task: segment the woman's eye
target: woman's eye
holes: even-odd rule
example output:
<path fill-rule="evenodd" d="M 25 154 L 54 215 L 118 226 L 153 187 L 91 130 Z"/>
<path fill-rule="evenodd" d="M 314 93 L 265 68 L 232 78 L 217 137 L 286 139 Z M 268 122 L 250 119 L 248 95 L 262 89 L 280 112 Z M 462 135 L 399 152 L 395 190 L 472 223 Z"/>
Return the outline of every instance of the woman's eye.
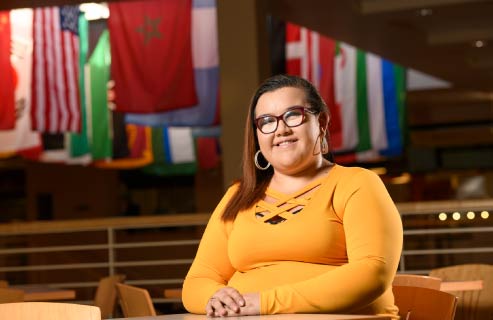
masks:
<path fill-rule="evenodd" d="M 260 124 L 263 125 L 267 125 L 276 121 L 277 120 L 273 117 L 265 117 L 261 118 Z"/>
<path fill-rule="evenodd" d="M 285 119 L 296 118 L 301 116 L 301 112 L 300 112 L 296 110 L 292 110 L 294 111 L 290 111 L 286 112 L 284 117 Z"/>

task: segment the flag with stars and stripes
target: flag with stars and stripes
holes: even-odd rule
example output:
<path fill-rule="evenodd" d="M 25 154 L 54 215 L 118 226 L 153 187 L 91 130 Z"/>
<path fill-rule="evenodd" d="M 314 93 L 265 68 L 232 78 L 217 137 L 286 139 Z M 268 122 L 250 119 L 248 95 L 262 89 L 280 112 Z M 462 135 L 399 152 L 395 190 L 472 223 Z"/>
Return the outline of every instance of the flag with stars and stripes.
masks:
<path fill-rule="evenodd" d="M 78 23 L 79 11 L 78 6 L 63 6 L 59 7 L 36 8 L 33 12 L 33 55 L 32 78 L 32 97 L 31 116 L 33 129 L 42 132 L 54 133 L 71 131 L 77 133 L 80 129 L 80 106 L 78 81 L 79 77 L 79 52 Z"/>

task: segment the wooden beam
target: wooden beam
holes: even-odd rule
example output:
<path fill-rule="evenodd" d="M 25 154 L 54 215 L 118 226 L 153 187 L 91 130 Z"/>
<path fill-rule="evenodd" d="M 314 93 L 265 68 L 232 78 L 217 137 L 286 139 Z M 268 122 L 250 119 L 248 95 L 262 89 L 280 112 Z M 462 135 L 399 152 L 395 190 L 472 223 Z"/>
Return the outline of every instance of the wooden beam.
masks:
<path fill-rule="evenodd" d="M 465 147 L 473 145 L 493 145 L 493 127 L 490 125 L 485 125 L 483 126 L 478 126 L 456 127 L 440 129 L 420 130 L 415 130 L 410 132 L 410 136 L 411 144 L 416 147 L 459 147 L 463 146 Z"/>
<path fill-rule="evenodd" d="M 473 27 L 449 28 L 429 31 L 427 37 L 427 43 L 431 45 L 441 45 L 463 43 L 471 43 L 471 45 L 478 40 L 493 40 L 493 27 L 489 26 L 487 27 Z"/>
<path fill-rule="evenodd" d="M 486 0 L 416 0 L 412 1 L 408 0 L 359 0 L 359 10 L 361 14 L 375 14 L 409 10 L 415 10 L 425 8 L 430 8 L 435 7 L 452 5 L 467 4 L 481 2 L 486 2 Z"/>

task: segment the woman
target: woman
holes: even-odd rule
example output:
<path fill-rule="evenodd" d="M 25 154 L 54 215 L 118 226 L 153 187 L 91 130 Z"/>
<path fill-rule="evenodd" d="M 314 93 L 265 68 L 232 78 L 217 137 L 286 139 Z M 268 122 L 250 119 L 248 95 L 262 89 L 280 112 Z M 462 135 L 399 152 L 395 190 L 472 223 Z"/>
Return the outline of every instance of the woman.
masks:
<path fill-rule="evenodd" d="M 206 314 L 210 316 L 229 316 L 286 313 L 340 313 L 385 314 L 398 318 L 390 285 L 397 269 L 402 247 L 402 224 L 397 210 L 380 179 L 372 172 L 362 168 L 347 168 L 331 163 L 326 135 L 329 119 L 328 109 L 315 88 L 306 80 L 293 76 L 279 75 L 268 79 L 260 86 L 252 99 L 246 125 L 242 179 L 230 187 L 212 215 L 183 286 L 183 302 L 189 312 Z"/>

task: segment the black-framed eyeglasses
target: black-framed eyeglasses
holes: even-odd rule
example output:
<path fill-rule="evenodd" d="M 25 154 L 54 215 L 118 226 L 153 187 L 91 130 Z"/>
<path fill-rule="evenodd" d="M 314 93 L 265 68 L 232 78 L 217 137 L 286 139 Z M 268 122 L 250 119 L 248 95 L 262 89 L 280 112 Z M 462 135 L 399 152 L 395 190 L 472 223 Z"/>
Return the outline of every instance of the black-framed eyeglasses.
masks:
<path fill-rule="evenodd" d="M 285 112 L 279 116 L 269 115 L 264 115 L 257 118 L 254 120 L 256 126 L 261 132 L 265 134 L 269 134 L 275 132 L 277 129 L 279 121 L 281 120 L 289 127 L 296 127 L 301 125 L 305 119 L 305 111 L 314 115 L 317 111 L 301 106 L 295 106 L 290 108 Z"/>

